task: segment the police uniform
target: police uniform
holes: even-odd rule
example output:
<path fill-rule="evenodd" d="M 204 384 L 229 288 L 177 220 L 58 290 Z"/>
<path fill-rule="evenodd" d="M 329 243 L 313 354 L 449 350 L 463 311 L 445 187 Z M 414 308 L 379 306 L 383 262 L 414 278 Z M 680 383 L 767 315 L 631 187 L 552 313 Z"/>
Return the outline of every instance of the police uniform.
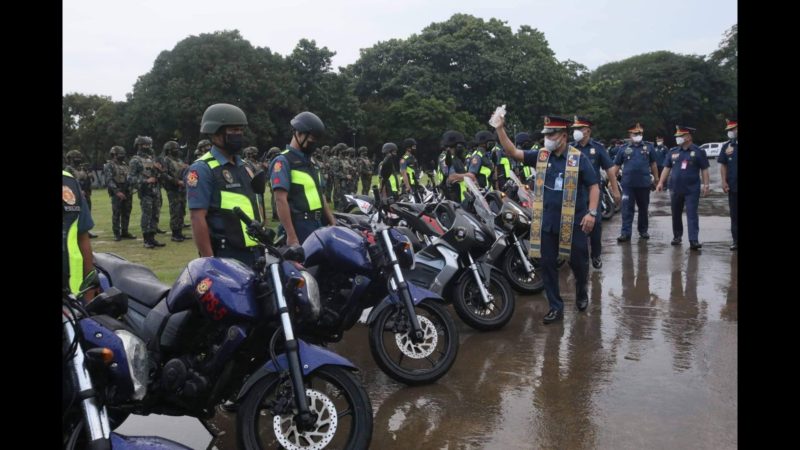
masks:
<path fill-rule="evenodd" d="M 469 172 L 474 174 L 476 176 L 479 187 L 484 188 L 488 187 L 492 189 L 494 180 L 493 173 L 494 166 L 486 150 L 482 147 L 478 147 L 473 153 L 469 163 Z"/>
<path fill-rule="evenodd" d="M 435 184 L 443 189 L 444 189 L 447 176 L 449 173 L 449 169 L 447 163 L 447 157 L 448 153 L 447 150 L 443 150 L 439 155 L 437 159 L 437 163 L 434 172 Z"/>
<path fill-rule="evenodd" d="M 400 173 L 406 173 L 408 177 L 411 187 L 413 193 L 419 185 L 418 174 L 418 165 L 416 157 L 414 155 L 407 151 L 400 160 Z"/>
<path fill-rule="evenodd" d="M 731 231 L 733 242 L 731 246 L 731 250 L 736 250 L 738 243 L 738 139 L 734 138 L 726 142 L 722 147 L 719 155 L 717 159 L 718 163 L 727 167 L 726 181 L 729 188 L 728 194 L 731 225 Z M 738 121 L 726 119 L 726 132 L 738 127 Z"/>
<path fill-rule="evenodd" d="M 106 181 L 108 193 L 111 199 L 112 209 L 112 230 L 116 241 L 123 239 L 134 239 L 135 237 L 129 231 L 129 222 L 132 209 L 132 191 L 128 182 L 129 167 L 124 160 L 120 161 L 112 158 L 104 166 L 104 174 Z M 120 199 L 116 194 L 121 193 L 125 196 L 124 200 Z"/>
<path fill-rule="evenodd" d="M 662 143 L 661 145 L 655 145 L 656 161 L 657 169 L 659 176 L 662 172 L 665 165 L 665 161 L 668 153 L 669 153 L 669 148 Z M 656 141 L 661 138 L 659 135 L 656 139 Z"/>
<path fill-rule="evenodd" d="M 581 146 L 579 142 L 571 142 L 570 145 L 578 149 L 587 157 L 597 176 L 597 181 L 601 180 L 600 168 L 607 171 L 614 165 L 604 146 L 599 142 L 590 138 L 584 146 Z M 599 213 L 595 218 L 595 224 L 593 229 L 589 235 L 591 248 L 591 258 L 593 261 L 600 257 L 602 248 L 602 217 Z M 579 116 L 574 116 L 575 120 L 571 127 L 575 128 L 592 127 L 593 123 L 585 117 Z"/>
<path fill-rule="evenodd" d="M 523 151 L 525 165 L 535 167 L 540 158 L 547 164 L 545 173 L 541 175 L 537 172 L 537 184 L 541 176 L 543 191 L 543 206 L 541 220 L 541 275 L 551 311 L 557 311 L 558 316 L 563 316 L 563 300 L 560 295 L 557 262 L 560 244 L 560 234 L 566 225 L 561 223 L 564 197 L 565 179 L 567 164 L 578 167 L 578 181 L 576 186 L 574 218 L 572 222 L 571 247 L 569 263 L 575 277 L 576 287 L 576 303 L 588 302 L 588 238 L 581 228 L 580 223 L 589 211 L 589 189 L 598 183 L 598 176 L 588 157 L 582 153 L 577 153 L 577 158 L 569 159 L 569 145 L 561 155 L 543 149 Z M 542 134 L 568 128 L 572 121 L 556 116 L 547 116 Z"/>
<path fill-rule="evenodd" d="M 62 288 L 68 289 L 72 293 L 78 293 L 84 278 L 84 264 L 83 257 L 78 244 L 78 236 L 83 233 L 88 233 L 94 225 L 86 199 L 81 192 L 81 188 L 76 178 L 66 171 L 62 169 L 62 205 L 63 209 L 62 218 Z"/>
<path fill-rule="evenodd" d="M 395 167 L 394 155 L 389 154 L 380 162 L 378 170 L 381 183 L 381 191 L 386 193 L 386 195 L 397 198 L 400 192 L 401 183 L 400 178 Z"/>
<path fill-rule="evenodd" d="M 688 148 L 684 149 L 680 146 L 671 149 L 666 162 L 666 167 L 670 168 L 669 178 L 673 235 L 673 245 L 679 245 L 683 234 L 682 214 L 685 205 L 686 210 L 689 239 L 693 249 L 699 248 L 699 222 L 698 207 L 701 190 L 701 171 L 708 169 L 709 165 L 706 152 L 695 144 L 691 144 Z M 677 126 L 676 137 L 695 132 L 695 128 Z"/>
<path fill-rule="evenodd" d="M 287 144 L 287 149 L 273 160 L 269 170 L 270 181 L 273 191 L 281 189 L 287 192 L 291 218 L 298 240 L 301 245 L 310 234 L 317 229 L 322 227 L 324 204 L 319 171 L 305 154 Z M 275 202 L 273 194 L 273 210 L 275 210 Z M 282 224 L 279 228 L 279 232 L 283 230 Z"/>
<path fill-rule="evenodd" d="M 462 181 L 458 181 L 454 182 L 446 181 L 447 188 L 446 193 L 446 197 L 450 200 L 462 203 L 465 199 L 465 193 L 467 189 L 465 183 Z M 456 156 L 452 160 L 448 170 L 448 177 L 452 174 L 463 174 L 467 172 L 466 165 L 460 158 Z"/>
<path fill-rule="evenodd" d="M 618 241 L 629 241 L 632 234 L 632 226 L 634 211 L 638 207 L 638 219 L 637 228 L 641 238 L 645 239 L 649 238 L 648 229 L 649 225 L 648 212 L 651 188 L 653 184 L 651 177 L 651 165 L 656 162 L 655 150 L 651 143 L 643 141 L 638 143 L 632 142 L 618 151 L 613 164 L 622 167 L 622 227 Z M 628 130 L 629 133 L 643 132 L 643 128 L 637 123 Z"/>
<path fill-rule="evenodd" d="M 210 151 L 203 155 L 189 167 L 184 181 L 187 191 L 188 209 L 200 209 L 207 210 L 206 220 L 210 234 L 210 241 L 214 256 L 234 258 L 249 266 L 253 264 L 258 253 L 257 242 L 247 235 L 245 225 L 233 211 L 234 207 L 240 207 L 252 220 L 261 221 L 255 194 L 251 186 L 252 177 L 248 172 L 241 157 L 234 156 L 235 162 L 229 161 L 214 144 Z"/>

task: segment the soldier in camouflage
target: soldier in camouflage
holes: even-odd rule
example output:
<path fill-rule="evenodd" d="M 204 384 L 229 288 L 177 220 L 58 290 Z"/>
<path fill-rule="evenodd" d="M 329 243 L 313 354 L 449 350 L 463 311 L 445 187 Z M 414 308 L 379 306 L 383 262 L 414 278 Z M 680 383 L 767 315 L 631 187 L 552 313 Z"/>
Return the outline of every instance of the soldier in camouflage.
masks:
<path fill-rule="evenodd" d="M 110 150 L 109 159 L 103 169 L 106 181 L 108 193 L 111 199 L 112 209 L 112 228 L 115 242 L 124 239 L 135 239 L 136 237 L 129 232 L 129 223 L 132 206 L 132 192 L 127 180 L 129 169 L 126 160 L 126 154 L 125 149 L 121 146 L 113 146 Z"/>
<path fill-rule="evenodd" d="M 90 172 L 87 165 L 84 162 L 83 154 L 78 150 L 71 150 L 65 155 L 66 163 L 64 170 L 70 173 L 77 181 L 81 188 L 83 196 L 86 200 L 90 214 L 91 212 L 92 204 L 91 200 L 92 190 L 92 180 Z M 88 234 L 90 238 L 96 238 L 97 236 L 89 230 Z"/>
<path fill-rule="evenodd" d="M 170 228 L 172 232 L 171 240 L 177 242 L 181 242 L 189 238 L 182 234 L 186 212 L 186 190 L 183 179 L 188 165 L 181 159 L 182 151 L 176 141 L 169 141 L 163 145 L 163 153 L 160 161 L 164 171 L 163 181 L 169 203 L 170 223 Z"/>
<path fill-rule="evenodd" d="M 357 165 L 362 188 L 361 191 L 362 195 L 368 195 L 372 179 L 372 164 L 367 155 L 368 151 L 366 147 L 363 146 L 358 149 Z"/>
<path fill-rule="evenodd" d="M 166 244 L 158 242 L 155 238 L 161 203 L 161 176 L 160 164 L 154 160 L 151 137 L 139 136 L 135 139 L 134 146 L 137 153 L 130 160 L 130 171 L 128 177 L 128 183 L 138 191 L 142 213 L 141 226 L 144 238 L 144 248 L 162 247 Z"/>
<path fill-rule="evenodd" d="M 195 159 L 197 159 L 210 150 L 212 146 L 211 142 L 207 139 L 202 139 L 204 140 L 199 141 L 197 145 L 196 149 L 194 153 Z"/>
<path fill-rule="evenodd" d="M 251 176 L 254 176 L 264 170 L 264 169 L 260 161 L 258 161 L 258 150 L 256 146 L 251 146 L 244 149 L 242 153 L 244 158 L 243 157 L 243 161 L 246 167 L 250 169 L 251 173 Z"/>
<path fill-rule="evenodd" d="M 327 180 L 329 172 L 329 155 L 330 147 L 326 145 L 321 147 L 319 152 L 316 153 L 315 159 L 319 168 L 321 187 L 322 191 L 325 196 L 327 201 L 330 202 L 330 198 L 327 193 L 328 189 Z"/>

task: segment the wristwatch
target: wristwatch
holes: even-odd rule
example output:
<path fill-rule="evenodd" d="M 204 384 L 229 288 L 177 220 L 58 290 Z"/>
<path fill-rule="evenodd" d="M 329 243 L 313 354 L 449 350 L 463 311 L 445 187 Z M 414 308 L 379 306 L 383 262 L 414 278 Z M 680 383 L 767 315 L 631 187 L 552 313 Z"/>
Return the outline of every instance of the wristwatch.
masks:
<path fill-rule="evenodd" d="M 587 213 L 593 217 L 596 217 L 597 215 L 597 210 L 595 209 L 589 209 Z"/>

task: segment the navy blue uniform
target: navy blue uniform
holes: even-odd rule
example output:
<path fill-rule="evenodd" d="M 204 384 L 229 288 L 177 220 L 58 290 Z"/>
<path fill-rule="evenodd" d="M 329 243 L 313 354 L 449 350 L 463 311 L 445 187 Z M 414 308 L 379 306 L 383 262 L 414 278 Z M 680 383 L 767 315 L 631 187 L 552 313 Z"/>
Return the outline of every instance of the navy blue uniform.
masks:
<path fill-rule="evenodd" d="M 665 165 L 665 160 L 669 152 L 669 148 L 663 144 L 655 146 L 656 160 L 657 170 L 660 176 Z"/>
<path fill-rule="evenodd" d="M 622 211 L 623 215 L 622 222 L 621 236 L 630 237 L 632 233 L 632 225 L 635 208 L 638 208 L 638 218 L 637 229 L 640 234 L 647 233 L 649 224 L 648 219 L 648 211 L 650 196 L 650 189 L 652 185 L 651 176 L 651 163 L 656 162 L 656 154 L 652 144 L 645 142 L 631 144 L 620 149 L 616 156 L 614 164 L 623 168 L 622 183 Z"/>
<path fill-rule="evenodd" d="M 700 172 L 709 168 L 709 163 L 705 151 L 692 143 L 686 150 L 676 147 L 671 149 L 665 164 L 671 170 L 669 175 L 673 233 L 674 239 L 681 239 L 683 234 L 682 215 L 685 204 L 687 215 L 687 223 L 690 242 L 699 240 L 699 224 L 698 207 L 701 188 Z"/>
<path fill-rule="evenodd" d="M 542 228 L 541 239 L 541 262 L 542 276 L 550 308 L 563 311 L 563 301 L 560 295 L 557 263 L 563 194 L 563 189 L 556 190 L 559 178 L 563 179 L 566 170 L 567 158 L 567 150 L 560 155 L 550 154 L 544 185 Z M 588 157 L 581 153 L 579 161 L 579 173 L 573 229 L 573 237 L 569 264 L 575 276 L 576 288 L 576 300 L 588 298 L 588 241 L 587 236 L 580 227 L 580 222 L 588 212 L 589 188 L 598 184 L 598 176 Z M 524 164 L 535 167 L 539 150 L 528 150 L 524 152 Z"/>
<path fill-rule="evenodd" d="M 724 144 L 717 159 L 718 164 L 727 165 L 727 176 L 726 181 L 729 187 L 728 193 L 731 223 L 731 232 L 734 244 L 738 242 L 738 139 L 733 139 Z"/>
<path fill-rule="evenodd" d="M 286 155 L 289 151 L 303 163 L 308 166 L 313 179 L 317 184 L 317 190 L 321 184 L 321 180 L 318 169 L 305 153 L 287 144 L 286 150 L 277 156 L 271 161 L 269 169 L 270 182 L 273 192 L 280 189 L 286 191 L 287 193 L 291 192 L 292 182 L 291 173 L 292 167 Z M 306 238 L 316 230 L 323 227 L 323 220 L 324 220 L 322 207 L 311 212 L 301 212 L 295 211 L 292 207 L 292 200 L 290 197 L 289 202 L 291 214 L 291 218 L 299 243 L 302 245 Z M 282 223 L 278 228 L 278 234 L 286 233 Z"/>
<path fill-rule="evenodd" d="M 598 182 L 601 178 L 600 169 L 608 171 L 613 166 L 613 162 L 603 145 L 593 139 L 589 139 L 584 147 L 575 142 L 569 144 L 580 150 L 589 160 L 597 175 Z M 602 246 L 602 217 L 599 213 L 596 217 L 595 226 L 590 234 L 591 256 L 592 259 L 600 257 Z"/>

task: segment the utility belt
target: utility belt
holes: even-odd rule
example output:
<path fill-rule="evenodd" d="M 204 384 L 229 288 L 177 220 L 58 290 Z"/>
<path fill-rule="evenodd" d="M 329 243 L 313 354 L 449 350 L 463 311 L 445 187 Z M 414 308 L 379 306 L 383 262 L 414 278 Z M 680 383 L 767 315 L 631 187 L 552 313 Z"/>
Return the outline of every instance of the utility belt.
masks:
<path fill-rule="evenodd" d="M 322 210 L 320 210 L 305 212 L 292 212 L 292 219 L 311 220 L 316 220 L 321 222 L 322 216 Z"/>

